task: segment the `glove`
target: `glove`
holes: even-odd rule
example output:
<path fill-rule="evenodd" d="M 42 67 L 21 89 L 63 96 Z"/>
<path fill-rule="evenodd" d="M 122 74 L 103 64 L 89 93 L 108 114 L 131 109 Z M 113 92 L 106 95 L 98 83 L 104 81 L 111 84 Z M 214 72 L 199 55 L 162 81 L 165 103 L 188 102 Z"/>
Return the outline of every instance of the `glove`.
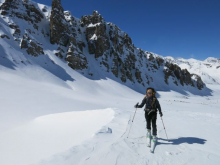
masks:
<path fill-rule="evenodd" d="M 140 103 L 138 103 L 133 107 L 138 108 L 138 104 Z"/>
<path fill-rule="evenodd" d="M 162 111 L 161 113 L 160 111 L 160 117 L 164 116 L 163 115 Z"/>

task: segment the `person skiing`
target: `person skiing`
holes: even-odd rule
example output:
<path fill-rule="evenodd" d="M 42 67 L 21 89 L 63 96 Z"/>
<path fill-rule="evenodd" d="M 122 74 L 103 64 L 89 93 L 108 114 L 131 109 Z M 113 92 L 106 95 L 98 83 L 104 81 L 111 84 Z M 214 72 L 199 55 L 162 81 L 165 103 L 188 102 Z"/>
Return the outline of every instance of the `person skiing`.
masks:
<path fill-rule="evenodd" d="M 159 110 L 159 113 L 162 118 L 163 114 L 164 113 L 162 113 L 160 104 L 158 100 L 155 95 L 156 92 L 155 92 L 154 88 L 149 87 L 146 91 L 146 94 L 140 105 L 138 105 L 138 102 L 135 106 L 135 108 L 142 108 L 145 104 L 145 115 L 147 131 L 148 147 L 152 146 L 151 145 L 151 125 L 152 123 L 153 131 L 152 130 L 153 138 L 153 142 L 157 143 L 156 142 L 157 138 L 157 127 L 156 123 L 157 117 L 157 110 Z"/>

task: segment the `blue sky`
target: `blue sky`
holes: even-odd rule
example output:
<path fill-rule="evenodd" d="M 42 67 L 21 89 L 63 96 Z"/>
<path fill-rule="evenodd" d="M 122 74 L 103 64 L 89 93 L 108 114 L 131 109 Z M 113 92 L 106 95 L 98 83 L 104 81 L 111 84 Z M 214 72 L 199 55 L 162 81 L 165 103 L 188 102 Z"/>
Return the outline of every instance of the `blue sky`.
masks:
<path fill-rule="evenodd" d="M 182 57 L 187 59 L 190 58 L 195 58 L 200 60 L 204 60 L 208 57 L 215 57 L 220 58 L 220 0 L 79 0 L 81 1 L 73 0 L 61 0 L 64 10 L 69 10 L 74 16 L 79 18 L 83 15 L 88 15 L 92 14 L 93 10 L 98 10 L 100 14 L 104 17 L 107 22 L 112 22 L 118 26 L 122 30 L 128 33 L 136 47 L 165 56 Z M 52 0 L 35 0 L 34 1 L 51 6 Z"/>

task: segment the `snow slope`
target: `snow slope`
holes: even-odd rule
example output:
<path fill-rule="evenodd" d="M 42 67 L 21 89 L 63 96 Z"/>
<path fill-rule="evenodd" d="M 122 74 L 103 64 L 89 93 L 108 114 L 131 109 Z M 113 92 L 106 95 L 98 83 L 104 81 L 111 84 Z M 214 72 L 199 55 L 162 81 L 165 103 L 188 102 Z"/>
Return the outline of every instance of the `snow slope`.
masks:
<path fill-rule="evenodd" d="M 27 68 L 15 67 L 15 70 L 0 66 L 0 97 L 1 105 L 0 128 L 0 136 L 1 140 L 0 145 L 0 164 L 17 165 L 21 165 L 35 163 L 40 160 L 49 156 L 66 150 L 72 146 L 78 144 L 91 137 L 105 125 L 111 121 L 115 113 L 114 107 L 123 100 L 129 100 L 129 96 L 135 96 L 139 94 L 126 87 L 111 80 L 105 80 L 93 81 L 86 78 L 76 72 L 72 72 L 71 77 L 74 77 L 74 81 L 65 81 L 55 76 L 40 66 L 34 65 Z M 67 70 L 71 68 L 66 66 Z M 13 154 L 13 160 L 11 158 Z"/>
<path fill-rule="evenodd" d="M 143 110 L 138 110 L 133 123 L 129 137 L 127 139 L 128 131 L 131 126 L 131 121 L 135 110 L 133 107 L 136 102 L 141 102 L 143 95 L 136 92 L 110 79 L 93 81 L 84 77 L 73 70 L 70 74 L 72 81 L 65 81 L 52 74 L 37 64 L 27 68 L 17 67 L 13 70 L 0 65 L 0 92 L 1 107 L 0 134 L 1 139 L 0 146 L 0 164 L 15 165 L 20 165 L 39 164 L 43 165 L 96 164 L 127 164 L 209 164 L 218 164 L 220 160 L 218 138 L 219 134 L 218 132 L 220 120 L 219 108 L 220 94 L 219 85 L 208 85 L 213 91 L 212 96 L 200 96 L 189 93 L 185 95 L 173 91 L 167 92 L 158 92 L 159 99 L 164 114 L 163 118 L 170 142 L 166 141 L 166 137 L 159 115 L 157 120 L 159 141 L 154 154 L 151 154 L 146 146 L 146 134 L 144 114 Z M 68 72 L 69 67 L 63 68 Z"/>
<path fill-rule="evenodd" d="M 112 120 L 114 113 L 114 111 L 110 109 L 104 110 L 94 110 L 78 112 L 70 112 L 54 114 L 40 117 L 34 119 L 34 120 L 27 122 L 20 126 L 7 131 L 0 136 L 1 138 L 0 144 L 1 148 L 1 164 L 30 164 L 37 161 L 43 157 L 48 157 L 61 151 L 69 150 L 69 146 L 79 145 L 84 141 L 92 137 L 95 131 L 96 132 L 101 128 L 100 126 L 108 124 Z M 13 159 L 10 159 L 11 155 L 13 155 Z"/>
<path fill-rule="evenodd" d="M 94 164 L 98 165 L 105 164 L 110 165 L 114 164 L 125 165 L 139 164 L 137 165 L 150 164 L 158 164 L 162 165 L 177 164 L 190 164 L 195 165 L 208 164 L 217 165 L 220 161 L 220 144 L 218 143 L 220 114 L 219 110 L 220 106 L 219 105 L 220 99 L 218 90 L 218 97 L 205 97 L 183 96 L 173 92 L 160 92 L 161 95 L 160 102 L 163 108 L 164 117 L 163 118 L 169 139 L 168 143 L 162 124 L 161 120 L 158 116 L 157 124 L 158 128 L 158 135 L 159 139 L 154 154 L 150 153 L 146 145 L 146 134 L 144 114 L 142 110 L 139 110 L 136 115 L 129 137 L 127 139 L 128 131 L 131 125 L 131 121 L 134 109 L 129 112 L 123 112 L 123 115 L 114 118 L 112 122 L 106 126 L 110 127 L 113 131 L 113 134 L 98 134 L 90 140 L 85 142 L 83 145 L 76 146 L 65 152 L 56 155 L 40 163 L 42 165 L 68 165 L 72 164 L 81 165 Z M 123 117 L 130 114 L 130 120 Z"/>

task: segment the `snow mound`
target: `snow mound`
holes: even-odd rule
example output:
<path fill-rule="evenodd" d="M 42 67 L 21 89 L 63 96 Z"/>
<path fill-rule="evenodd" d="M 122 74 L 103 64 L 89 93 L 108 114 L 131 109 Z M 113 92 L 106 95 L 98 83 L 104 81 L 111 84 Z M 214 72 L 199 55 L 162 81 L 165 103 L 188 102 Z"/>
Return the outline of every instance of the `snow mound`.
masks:
<path fill-rule="evenodd" d="M 104 126 L 98 133 L 112 133 L 112 129 L 108 127 Z"/>
<path fill-rule="evenodd" d="M 84 141 L 89 139 L 101 128 L 101 133 L 110 133 L 113 131 L 109 128 L 106 130 L 101 127 L 107 124 L 113 119 L 114 115 L 114 110 L 107 108 L 109 109 L 94 110 L 80 111 L 61 113 L 48 115 L 39 117 L 21 126 L 6 132 L 5 134 L 0 135 L 1 140 L 0 143 L 1 148 L 0 151 L 1 155 L 0 164 L 15 165 L 27 165 L 38 161 L 44 158 L 50 157 L 50 156 L 69 149 L 70 148 L 75 145 L 80 145 Z M 9 146 L 16 146 L 13 149 Z M 13 159 L 11 159 L 11 155 L 13 155 Z"/>

